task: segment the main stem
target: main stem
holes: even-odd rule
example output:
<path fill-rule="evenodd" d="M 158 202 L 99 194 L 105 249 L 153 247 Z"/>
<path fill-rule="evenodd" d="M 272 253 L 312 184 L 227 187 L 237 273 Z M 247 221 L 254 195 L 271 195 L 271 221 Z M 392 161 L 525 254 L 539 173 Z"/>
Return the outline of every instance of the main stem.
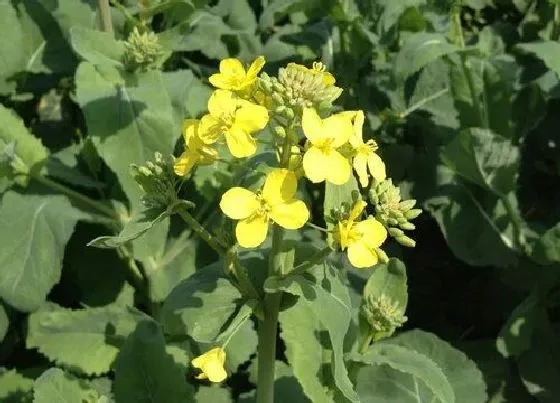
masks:
<path fill-rule="evenodd" d="M 108 33 L 113 33 L 113 30 L 110 9 L 109 0 L 98 0 L 98 6 L 100 19 L 102 30 Z"/>
<path fill-rule="evenodd" d="M 276 356 L 276 346 L 278 323 L 278 318 L 282 297 L 282 292 L 271 294 L 266 294 L 264 298 L 264 320 L 259 321 L 258 328 L 258 369 L 257 392 L 257 403 L 273 403 L 274 397 L 275 364 Z M 279 260 L 283 240 L 284 232 L 282 228 L 276 224 L 273 224 L 272 245 L 269 257 L 268 276 L 278 275 L 282 275 L 284 271 L 283 262 Z M 292 127 L 291 125 L 285 136 L 282 148 L 282 155 L 280 164 L 283 168 L 288 166 L 291 149 L 290 139 Z"/>

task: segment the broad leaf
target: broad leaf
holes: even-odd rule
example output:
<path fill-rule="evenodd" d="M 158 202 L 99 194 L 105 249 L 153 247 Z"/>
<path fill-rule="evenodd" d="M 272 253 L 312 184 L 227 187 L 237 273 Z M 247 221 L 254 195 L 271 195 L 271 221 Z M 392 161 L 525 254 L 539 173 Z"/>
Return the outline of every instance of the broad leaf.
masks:
<path fill-rule="evenodd" d="M 15 11 L 10 1 L 2 1 L 0 4 L 0 36 L 4 38 L 10 38 L 10 40 L 0 41 L 0 93 L 8 93 L 16 84 L 9 82 L 14 80 L 14 75 L 21 71 L 24 56 L 21 51 L 25 40 L 22 28 Z"/>
<path fill-rule="evenodd" d="M 296 305 L 301 304 L 301 312 L 296 316 L 293 312 L 293 307 L 280 314 L 280 321 L 283 331 L 283 337 L 287 345 L 287 354 L 296 376 L 301 383 L 307 395 L 313 400 L 324 393 L 321 380 L 317 378 L 317 373 L 309 368 L 321 366 L 322 358 L 311 364 L 318 356 L 322 356 L 325 342 L 331 345 L 327 348 L 332 350 L 331 369 L 334 382 L 339 391 L 350 401 L 357 401 L 358 399 L 345 367 L 343 357 L 344 338 L 350 324 L 352 309 L 346 285 L 342 283 L 339 273 L 329 263 L 315 268 L 314 273 L 316 282 L 301 276 L 292 276 L 285 285 L 278 288 L 283 291 L 300 296 Z M 322 340 L 323 336 L 325 329 L 328 335 L 328 340 Z M 298 340 L 307 336 L 307 342 L 302 343 Z M 302 329 L 309 333 L 304 337 Z M 303 326 L 302 321 L 309 323 Z"/>
<path fill-rule="evenodd" d="M 377 264 L 368 279 L 363 291 L 364 298 L 370 297 L 380 297 L 384 295 L 390 299 L 393 303 L 397 303 L 400 308 L 405 310 L 408 302 L 407 283 L 406 267 L 403 262 L 395 258 L 391 258 L 388 263 Z"/>
<path fill-rule="evenodd" d="M 441 57 L 459 51 L 456 46 L 448 42 L 444 35 L 435 33 L 429 33 L 421 32 L 410 35 L 406 40 L 403 46 L 397 55 L 394 64 L 394 70 L 397 81 L 404 81 L 413 74 L 417 72 L 431 62 Z"/>
<path fill-rule="evenodd" d="M 99 375 L 109 371 L 113 362 L 126 338 L 135 328 L 139 321 L 147 317 L 134 309 L 118 306 L 111 306 L 96 308 L 89 308 L 75 311 L 53 305 L 45 305 L 42 309 L 30 315 L 29 320 L 29 327 L 26 344 L 28 348 L 36 348 L 52 361 L 88 375 Z"/>
<path fill-rule="evenodd" d="M 241 295 L 237 288 L 228 280 L 220 275 L 218 268 L 209 266 L 201 269 L 175 287 L 164 303 L 161 312 L 161 320 L 166 333 L 174 335 L 183 335 L 187 334 L 196 341 L 203 343 L 213 343 L 224 325 L 235 311 Z"/>
<path fill-rule="evenodd" d="M 93 392 L 84 387 L 79 381 L 59 368 L 51 368 L 43 373 L 34 383 L 34 396 L 33 403 L 80 402 L 87 401 Z"/>
<path fill-rule="evenodd" d="M 124 42 L 115 40 L 114 35 L 97 30 L 85 28 L 80 26 L 74 26 L 70 31 L 71 43 L 74 50 L 81 58 L 97 66 L 110 66 L 124 68 L 122 60 L 125 50 Z"/>
<path fill-rule="evenodd" d="M 81 62 L 76 75 L 77 97 L 85 115 L 88 131 L 99 154 L 117 176 L 134 210 L 138 210 L 140 206 L 140 188 L 130 174 L 129 168 L 132 163 L 140 165 L 153 158 L 154 152 L 172 153 L 175 142 L 180 132 L 174 121 L 171 103 L 164 86 L 163 80 L 160 72 L 150 71 L 136 75 L 125 73 L 120 74 L 112 68 L 101 70 L 89 62 Z"/>
<path fill-rule="evenodd" d="M 25 195 L 10 191 L 4 195 L 0 205 L 0 237 L 4 240 L 0 252 L 0 296 L 9 304 L 21 311 L 34 311 L 40 307 L 52 287 L 59 282 L 65 246 L 73 231 L 77 220 L 84 217 L 83 213 L 75 209 L 66 197 L 54 195 Z"/>
<path fill-rule="evenodd" d="M 26 377 L 13 369 L 9 370 L 5 368 L 0 368 L 0 401 L 7 403 L 28 403 L 32 401 L 32 396 L 33 380 Z"/>
<path fill-rule="evenodd" d="M 560 43 L 553 41 L 539 41 L 541 42 L 521 43 L 516 45 L 515 48 L 523 52 L 532 54 L 543 61 L 547 67 L 558 75 L 560 75 Z"/>
<path fill-rule="evenodd" d="M 515 189 L 519 160 L 519 149 L 509 140 L 485 129 L 471 128 L 460 132 L 442 151 L 442 159 L 456 174 L 501 196 L 505 196 Z"/>
<path fill-rule="evenodd" d="M 210 402 L 215 403 L 229 403 L 233 402 L 230 393 L 227 389 L 218 387 L 210 387 L 202 386 L 197 391 L 194 398 L 194 402 L 199 403 L 206 403 Z"/>
<path fill-rule="evenodd" d="M 187 383 L 181 366 L 175 363 L 174 359 L 165 352 L 165 341 L 162 331 L 156 323 L 151 321 L 144 321 L 139 323 L 136 329 L 127 339 L 118 356 L 115 366 L 114 392 L 116 401 L 126 403 L 145 403 L 158 402 L 181 403 L 193 400 L 193 389 Z"/>

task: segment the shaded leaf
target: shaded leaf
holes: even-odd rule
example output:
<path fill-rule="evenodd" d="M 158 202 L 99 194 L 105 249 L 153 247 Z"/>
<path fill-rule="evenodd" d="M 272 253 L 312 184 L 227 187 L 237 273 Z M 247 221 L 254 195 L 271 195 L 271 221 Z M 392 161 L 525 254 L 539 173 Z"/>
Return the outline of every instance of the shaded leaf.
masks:
<path fill-rule="evenodd" d="M 88 399 L 90 392 L 80 384 L 77 380 L 58 368 L 51 368 L 43 373 L 34 383 L 34 403 L 71 402 L 81 402 Z"/>
<path fill-rule="evenodd" d="M 2 402 L 9 403 L 27 403 L 32 401 L 32 396 L 33 380 L 26 377 L 14 369 L 8 370 L 4 368 L 0 368 L 0 398 Z"/>

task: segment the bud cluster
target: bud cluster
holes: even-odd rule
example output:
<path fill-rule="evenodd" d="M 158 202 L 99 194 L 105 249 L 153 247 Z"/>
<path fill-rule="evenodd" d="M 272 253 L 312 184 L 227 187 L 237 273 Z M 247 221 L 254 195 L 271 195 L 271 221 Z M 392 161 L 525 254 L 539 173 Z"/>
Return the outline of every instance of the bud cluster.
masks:
<path fill-rule="evenodd" d="M 158 42 L 158 38 L 154 32 L 147 32 L 141 33 L 136 26 L 133 30 L 124 44 L 125 48 L 124 63 L 127 69 L 131 71 L 138 70 L 146 70 L 156 68 L 160 60 L 164 53 L 163 49 Z"/>
<path fill-rule="evenodd" d="M 404 309 L 401 308 L 398 303 L 393 303 L 386 295 L 382 294 L 379 296 L 370 296 L 364 300 L 361 309 L 361 313 L 366 320 L 370 327 L 371 334 L 372 334 L 375 341 L 392 335 L 398 327 L 402 326 L 407 320 L 407 318 L 404 314 Z"/>
<path fill-rule="evenodd" d="M 415 241 L 406 235 L 404 231 L 415 229 L 415 225 L 410 221 L 417 217 L 422 213 L 422 209 L 415 209 L 416 200 L 412 199 L 408 200 L 401 200 L 400 189 L 392 183 L 391 178 L 380 182 L 374 182 L 371 187 L 369 193 L 370 202 L 375 206 L 376 215 L 376 219 L 383 223 L 392 237 L 403 246 L 411 247 L 415 247 Z"/>
<path fill-rule="evenodd" d="M 142 197 L 142 201 L 145 206 L 150 209 L 165 209 L 177 201 L 177 197 L 175 187 L 174 160 L 173 156 L 156 152 L 154 162 L 149 161 L 143 166 L 139 166 L 135 164 L 131 164 L 131 172 L 134 179 L 140 186 L 145 193 Z"/>
<path fill-rule="evenodd" d="M 263 93 L 269 104 L 270 110 L 277 114 L 291 120 L 297 115 L 301 116 L 301 112 L 303 108 L 310 108 L 314 107 L 318 110 L 326 109 L 332 107 L 332 102 L 338 98 L 342 92 L 341 88 L 334 86 L 334 79 L 331 74 L 326 72 L 322 63 L 314 63 L 313 68 L 309 69 L 303 66 L 294 63 L 290 63 L 285 67 L 279 69 L 278 77 L 272 77 L 265 73 L 262 73 L 258 81 L 258 89 Z"/>

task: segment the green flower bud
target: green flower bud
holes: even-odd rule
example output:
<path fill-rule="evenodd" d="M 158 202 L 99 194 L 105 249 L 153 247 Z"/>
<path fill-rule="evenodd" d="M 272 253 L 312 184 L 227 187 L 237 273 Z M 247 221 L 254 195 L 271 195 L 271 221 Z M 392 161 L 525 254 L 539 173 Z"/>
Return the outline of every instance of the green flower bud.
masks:
<path fill-rule="evenodd" d="M 143 204 L 148 208 L 162 210 L 166 208 L 177 201 L 177 197 L 175 187 L 175 177 L 173 168 L 174 162 L 173 156 L 156 152 L 154 162 L 148 161 L 145 166 L 139 166 L 135 164 L 131 164 L 131 173 L 134 179 L 140 186 L 144 193 L 142 200 Z"/>
<path fill-rule="evenodd" d="M 389 260 L 389 258 L 387 254 L 380 248 L 376 248 L 375 251 L 379 259 L 382 263 L 387 263 Z"/>
<path fill-rule="evenodd" d="M 279 137 L 284 138 L 286 134 L 286 131 L 284 127 L 280 126 L 275 126 L 274 129 L 275 132 Z"/>
<path fill-rule="evenodd" d="M 404 232 L 400 229 L 392 227 L 388 229 L 388 233 L 393 237 L 396 238 L 404 236 Z"/>
<path fill-rule="evenodd" d="M 158 41 L 157 36 L 152 32 L 148 32 L 140 33 L 137 27 L 134 27 L 133 30 L 124 44 L 125 48 L 124 59 L 124 63 L 127 69 L 131 71 L 138 70 L 144 70 L 158 68 L 162 58 L 165 53 Z"/>
<path fill-rule="evenodd" d="M 401 308 L 397 303 L 393 303 L 388 297 L 383 294 L 378 297 L 371 296 L 364 301 L 361 307 L 361 313 L 369 325 L 371 333 L 376 341 L 392 335 L 398 327 L 402 326 L 407 320 L 407 318 L 404 314 L 404 308 Z"/>
<path fill-rule="evenodd" d="M 400 244 L 406 247 L 411 247 L 411 248 L 415 247 L 416 243 L 414 240 L 405 235 L 402 236 L 396 237 L 395 236 L 396 241 Z"/>
<path fill-rule="evenodd" d="M 422 210 L 420 209 L 412 209 L 408 211 L 403 215 L 409 220 L 411 220 L 417 218 L 422 212 Z"/>
<path fill-rule="evenodd" d="M 399 203 L 399 210 L 403 212 L 407 212 L 408 211 L 414 207 L 416 203 L 416 200 L 412 199 L 408 200 L 402 201 Z"/>
<path fill-rule="evenodd" d="M 400 223 L 399 226 L 401 229 L 406 230 L 413 230 L 415 229 L 415 225 L 414 224 L 409 222 L 404 222 L 406 223 Z"/>

